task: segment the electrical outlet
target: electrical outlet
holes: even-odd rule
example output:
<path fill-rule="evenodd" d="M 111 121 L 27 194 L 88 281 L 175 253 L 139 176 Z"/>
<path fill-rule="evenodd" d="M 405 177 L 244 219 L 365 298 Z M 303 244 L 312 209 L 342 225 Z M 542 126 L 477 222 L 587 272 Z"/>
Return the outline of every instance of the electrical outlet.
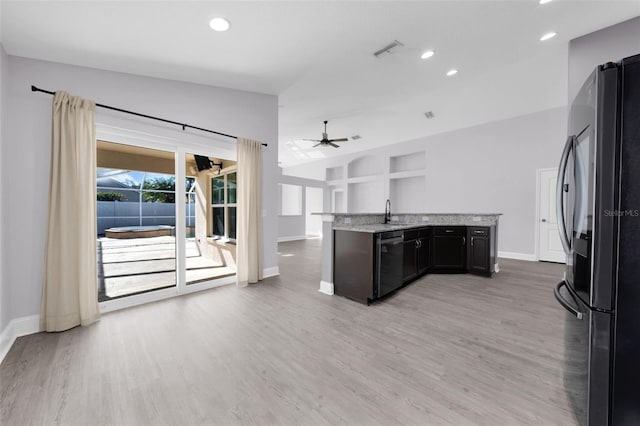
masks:
<path fill-rule="evenodd" d="M 471 219 L 475 222 L 477 222 L 481 221 L 481 217 L 475 216 Z"/>
<path fill-rule="evenodd" d="M 351 218 L 347 217 L 346 219 L 345 217 L 345 224 L 351 224 Z"/>
<path fill-rule="evenodd" d="M 399 217 L 397 216 L 392 216 L 391 219 L 391 221 L 395 221 L 395 222 L 399 221 Z"/>
<path fill-rule="evenodd" d="M 430 220 L 429 216 L 422 216 L 422 221 L 426 222 Z"/>

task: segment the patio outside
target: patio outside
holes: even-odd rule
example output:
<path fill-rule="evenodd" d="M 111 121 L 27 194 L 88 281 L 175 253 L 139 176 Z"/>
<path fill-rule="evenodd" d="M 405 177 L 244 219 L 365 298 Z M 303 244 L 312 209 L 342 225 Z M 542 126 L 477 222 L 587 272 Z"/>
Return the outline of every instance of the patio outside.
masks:
<path fill-rule="evenodd" d="M 125 296 L 176 286 L 176 201 L 185 205 L 185 283 L 192 284 L 235 275 L 235 244 L 224 231 L 236 228 L 229 223 L 231 214 L 221 216 L 222 210 L 215 198 L 220 196 L 220 188 L 212 188 L 212 175 L 209 170 L 199 171 L 192 155 L 186 155 L 185 162 L 188 175 L 183 185 L 177 185 L 174 174 L 174 153 L 98 141 L 97 198 L 97 236 L 98 300 L 105 301 Z M 233 190 L 226 188 L 226 175 L 216 174 L 216 180 L 224 176 L 224 195 Z M 235 179 L 229 179 L 235 195 Z M 224 221 L 222 228 L 218 225 L 221 217 Z"/>
<path fill-rule="evenodd" d="M 161 236 L 144 238 L 118 239 L 103 237 L 98 237 L 98 271 L 99 301 L 103 301 L 132 294 L 169 287 L 176 286 L 176 269 L 175 248 L 176 242 L 174 236 Z M 235 266 L 227 266 L 223 260 L 215 260 L 206 257 L 201 254 L 194 238 L 187 238 L 186 243 L 186 281 L 190 284 L 228 276 L 235 274 Z"/>

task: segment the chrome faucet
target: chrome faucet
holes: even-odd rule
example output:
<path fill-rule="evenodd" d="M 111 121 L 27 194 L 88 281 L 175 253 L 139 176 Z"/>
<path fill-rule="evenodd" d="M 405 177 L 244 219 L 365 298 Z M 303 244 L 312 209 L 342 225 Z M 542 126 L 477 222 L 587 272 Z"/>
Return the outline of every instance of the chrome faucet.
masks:
<path fill-rule="evenodd" d="M 385 210 L 384 223 L 386 224 L 390 222 L 391 220 L 391 203 L 389 199 L 387 199 L 386 202 Z"/>

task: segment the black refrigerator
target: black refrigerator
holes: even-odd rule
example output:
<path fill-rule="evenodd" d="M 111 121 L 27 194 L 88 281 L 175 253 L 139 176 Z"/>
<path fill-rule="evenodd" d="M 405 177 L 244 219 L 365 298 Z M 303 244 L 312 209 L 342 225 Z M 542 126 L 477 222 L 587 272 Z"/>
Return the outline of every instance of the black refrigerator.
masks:
<path fill-rule="evenodd" d="M 567 257 L 566 273 L 553 292 L 557 300 L 567 311 L 565 318 L 565 363 L 563 371 L 566 393 L 579 423 L 590 426 L 623 425 L 640 425 L 640 54 L 615 63 L 607 63 L 596 68 L 572 103 L 569 116 L 568 137 L 560 162 L 556 203 L 561 238 Z"/>

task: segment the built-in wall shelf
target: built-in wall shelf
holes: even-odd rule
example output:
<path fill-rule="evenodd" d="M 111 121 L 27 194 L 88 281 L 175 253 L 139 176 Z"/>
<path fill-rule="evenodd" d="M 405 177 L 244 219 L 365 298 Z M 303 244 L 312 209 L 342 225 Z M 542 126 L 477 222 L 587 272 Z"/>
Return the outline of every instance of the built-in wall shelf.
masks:
<path fill-rule="evenodd" d="M 415 177 L 424 176 L 426 175 L 426 172 L 423 168 L 419 170 L 406 171 L 402 172 L 390 173 L 389 176 L 390 179 L 399 179 Z"/>
<path fill-rule="evenodd" d="M 385 204 L 385 196 L 384 185 L 379 184 L 381 182 L 368 180 L 369 181 L 355 182 L 350 182 L 348 185 L 348 212 L 355 213 L 384 212 Z"/>
<path fill-rule="evenodd" d="M 426 190 L 426 178 L 423 174 L 422 176 L 416 176 L 400 178 L 392 178 L 389 182 L 389 197 L 394 210 L 409 213 L 414 213 L 426 211 L 426 201 L 427 197 Z"/>
<path fill-rule="evenodd" d="M 379 175 L 383 174 L 383 164 L 381 164 L 380 160 L 373 156 L 364 156 L 355 159 L 348 163 L 347 168 L 347 176 L 349 179 Z"/>
<path fill-rule="evenodd" d="M 340 166 L 336 166 L 336 167 L 327 168 L 326 171 L 326 181 L 333 181 L 340 180 L 344 178 L 344 167 Z"/>
<path fill-rule="evenodd" d="M 377 155 L 367 155 L 355 157 L 341 165 L 326 168 L 326 183 L 331 193 L 332 205 L 332 211 L 343 211 L 351 213 L 359 213 L 384 212 L 386 198 L 391 200 L 392 206 L 392 211 L 400 211 L 409 213 L 425 211 L 428 196 L 426 151 L 422 150 L 405 154 L 381 156 Z"/>
<path fill-rule="evenodd" d="M 425 151 L 421 151 L 398 156 L 393 156 L 389 157 L 390 163 L 390 173 L 394 173 L 424 170 L 426 166 L 426 156 Z"/>
<path fill-rule="evenodd" d="M 376 175 L 378 176 L 371 176 L 357 177 L 346 179 L 349 184 L 353 183 L 372 182 L 379 182 L 383 180 L 385 176 L 381 175 Z"/>

